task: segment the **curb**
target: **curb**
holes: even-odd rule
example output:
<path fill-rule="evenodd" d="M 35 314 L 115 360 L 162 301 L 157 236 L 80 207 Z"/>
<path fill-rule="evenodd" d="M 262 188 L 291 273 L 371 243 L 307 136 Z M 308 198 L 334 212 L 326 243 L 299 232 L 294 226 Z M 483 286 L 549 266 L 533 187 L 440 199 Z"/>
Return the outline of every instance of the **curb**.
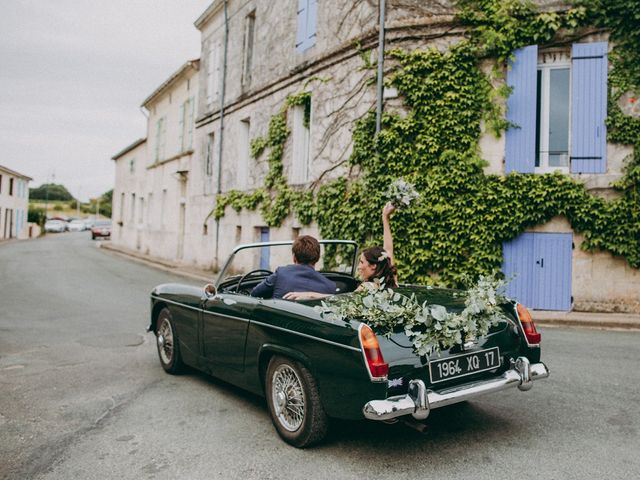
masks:
<path fill-rule="evenodd" d="M 132 260 L 144 265 L 177 275 L 207 283 L 213 283 L 215 273 L 211 272 L 209 275 L 204 271 L 190 271 L 181 266 L 157 259 L 155 259 L 110 245 L 101 242 L 97 247 L 116 255 Z"/>

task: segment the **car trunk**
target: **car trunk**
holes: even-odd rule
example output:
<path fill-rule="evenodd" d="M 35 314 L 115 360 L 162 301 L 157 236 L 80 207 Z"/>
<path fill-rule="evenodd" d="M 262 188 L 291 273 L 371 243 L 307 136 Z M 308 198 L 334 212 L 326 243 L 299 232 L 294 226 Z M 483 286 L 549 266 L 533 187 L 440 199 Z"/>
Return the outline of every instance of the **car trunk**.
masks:
<path fill-rule="evenodd" d="M 510 358 L 517 358 L 520 342 L 515 321 L 511 316 L 509 308 L 505 306 L 505 314 L 498 324 L 492 327 L 486 336 L 475 339 L 470 339 L 464 344 L 426 356 L 420 356 L 415 353 L 411 339 L 402 330 L 388 337 L 378 336 L 382 353 L 390 368 L 388 376 L 389 396 L 406 393 L 409 381 L 413 379 L 422 379 L 427 387 L 433 390 L 439 390 L 477 380 L 501 375 L 510 365 Z M 463 292 L 453 290 L 418 287 L 399 288 L 398 292 L 406 295 L 415 294 L 417 300 L 421 303 L 425 301 L 433 305 L 442 305 L 449 311 L 459 313 L 465 308 Z"/>

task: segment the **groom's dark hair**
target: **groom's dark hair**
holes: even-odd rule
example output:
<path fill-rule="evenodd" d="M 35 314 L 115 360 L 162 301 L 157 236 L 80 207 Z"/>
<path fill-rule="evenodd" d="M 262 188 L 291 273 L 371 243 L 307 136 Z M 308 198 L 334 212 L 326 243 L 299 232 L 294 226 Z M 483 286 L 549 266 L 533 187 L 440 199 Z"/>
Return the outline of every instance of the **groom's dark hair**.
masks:
<path fill-rule="evenodd" d="M 316 264 L 320 257 L 320 243 L 313 237 L 308 235 L 304 235 L 297 238 L 292 245 L 292 252 L 297 263 L 311 265 Z"/>

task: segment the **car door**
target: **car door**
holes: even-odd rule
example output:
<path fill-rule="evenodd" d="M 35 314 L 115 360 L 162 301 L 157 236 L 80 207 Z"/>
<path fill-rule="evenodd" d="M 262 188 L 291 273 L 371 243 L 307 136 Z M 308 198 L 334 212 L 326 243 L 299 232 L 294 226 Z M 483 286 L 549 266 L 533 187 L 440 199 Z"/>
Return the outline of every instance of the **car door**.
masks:
<path fill-rule="evenodd" d="M 222 293 L 204 301 L 202 317 L 202 342 L 203 356 L 213 371 L 223 372 L 228 369 L 240 372 L 244 372 L 244 361 L 246 338 L 251 316 L 256 304 L 256 299 L 245 295 Z"/>

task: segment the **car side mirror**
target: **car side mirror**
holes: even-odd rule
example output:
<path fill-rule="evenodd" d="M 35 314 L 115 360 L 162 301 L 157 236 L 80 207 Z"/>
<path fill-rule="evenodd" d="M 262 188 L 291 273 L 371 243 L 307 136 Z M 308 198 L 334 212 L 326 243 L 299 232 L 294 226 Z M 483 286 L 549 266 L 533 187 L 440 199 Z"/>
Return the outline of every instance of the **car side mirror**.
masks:
<path fill-rule="evenodd" d="M 216 287 L 212 284 L 206 284 L 204 288 L 205 295 L 209 298 L 215 297 L 217 295 L 217 291 Z"/>

